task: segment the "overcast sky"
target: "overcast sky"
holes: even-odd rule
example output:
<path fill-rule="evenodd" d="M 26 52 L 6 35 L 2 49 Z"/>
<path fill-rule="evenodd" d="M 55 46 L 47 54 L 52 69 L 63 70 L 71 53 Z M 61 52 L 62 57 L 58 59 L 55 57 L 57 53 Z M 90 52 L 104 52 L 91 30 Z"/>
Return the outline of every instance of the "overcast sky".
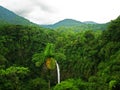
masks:
<path fill-rule="evenodd" d="M 104 23 L 108 22 L 113 19 L 117 18 L 120 14 L 120 0 L 0 0 L 0 5 L 14 12 L 19 15 L 24 17 L 35 23 L 42 24 L 52 24 L 60 20 L 68 18 L 77 20 L 82 21 L 94 21 L 100 23 Z"/>

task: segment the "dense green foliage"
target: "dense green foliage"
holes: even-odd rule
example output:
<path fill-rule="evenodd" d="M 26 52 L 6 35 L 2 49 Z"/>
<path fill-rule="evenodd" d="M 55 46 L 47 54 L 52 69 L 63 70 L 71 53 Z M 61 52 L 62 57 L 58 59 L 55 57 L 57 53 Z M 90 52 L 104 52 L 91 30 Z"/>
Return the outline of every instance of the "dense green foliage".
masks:
<path fill-rule="evenodd" d="M 56 30 L 52 30 L 40 27 L 34 26 L 11 25 L 9 25 L 5 24 L 0 26 L 0 90 L 48 90 L 51 85 L 51 90 L 119 90 L 120 88 L 120 17 L 119 17 L 115 20 L 111 21 L 107 29 L 103 31 L 93 30 L 89 30 L 78 32 L 72 32 L 70 31 L 66 32 L 62 32 L 62 33 Z M 50 70 L 46 67 L 45 61 L 47 58 L 51 58 L 51 57 L 55 59 L 59 63 L 61 75 L 61 83 L 57 85 L 57 80 L 56 69 Z M 54 53 L 52 50 L 54 47 Z M 50 84 L 49 82 L 50 79 Z"/>

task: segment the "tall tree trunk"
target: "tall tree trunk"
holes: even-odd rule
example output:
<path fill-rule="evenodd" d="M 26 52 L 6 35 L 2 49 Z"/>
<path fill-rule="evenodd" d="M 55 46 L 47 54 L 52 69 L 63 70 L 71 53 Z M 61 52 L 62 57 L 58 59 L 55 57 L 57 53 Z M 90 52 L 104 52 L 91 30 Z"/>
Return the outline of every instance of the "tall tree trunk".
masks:
<path fill-rule="evenodd" d="M 50 80 L 48 80 L 48 90 L 50 90 Z"/>

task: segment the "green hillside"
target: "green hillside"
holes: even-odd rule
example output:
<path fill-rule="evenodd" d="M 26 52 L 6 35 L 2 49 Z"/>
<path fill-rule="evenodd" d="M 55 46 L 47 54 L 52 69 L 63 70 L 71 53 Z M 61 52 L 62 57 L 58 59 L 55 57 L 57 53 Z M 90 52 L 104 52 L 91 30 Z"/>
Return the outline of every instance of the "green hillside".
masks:
<path fill-rule="evenodd" d="M 22 17 L 17 15 L 13 12 L 1 6 L 0 7 L 0 24 L 8 23 L 12 24 L 21 25 L 32 25 L 33 23 L 26 19 Z"/>
<path fill-rule="evenodd" d="M 62 20 L 52 25 L 40 25 L 43 27 L 53 29 L 58 31 L 59 32 L 79 32 L 89 30 L 94 30 L 92 31 L 101 30 L 99 31 L 104 30 L 107 28 L 108 24 L 109 23 L 104 24 L 100 24 L 90 21 L 82 22 L 71 19 L 66 19 Z"/>
<path fill-rule="evenodd" d="M 77 26 L 81 24 L 82 24 L 82 22 L 71 19 L 65 19 L 63 20 L 62 20 L 54 24 L 53 27 L 55 28 L 63 26 L 63 27 L 66 26 L 70 27 L 73 26 Z"/>

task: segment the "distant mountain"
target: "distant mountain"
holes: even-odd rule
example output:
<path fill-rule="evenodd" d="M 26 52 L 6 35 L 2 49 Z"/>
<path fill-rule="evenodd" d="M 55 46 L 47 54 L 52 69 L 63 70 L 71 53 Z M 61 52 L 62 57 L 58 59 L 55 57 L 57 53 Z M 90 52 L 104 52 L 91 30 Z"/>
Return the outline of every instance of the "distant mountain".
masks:
<path fill-rule="evenodd" d="M 61 29 L 63 30 L 61 31 L 66 30 L 70 30 L 80 32 L 78 31 L 85 30 L 105 30 L 107 28 L 107 24 L 99 24 L 95 22 L 91 21 L 89 21 L 81 22 L 76 20 L 70 19 L 66 19 L 62 20 L 54 24 L 50 25 L 42 25 L 40 26 L 47 28 L 60 30 Z"/>
<path fill-rule="evenodd" d="M 51 29 L 61 27 L 65 27 L 78 26 L 83 23 L 81 22 L 76 20 L 70 19 L 66 19 L 62 20 L 54 24 L 50 25 L 41 25 L 44 27 L 49 28 L 53 28 Z"/>
<path fill-rule="evenodd" d="M 54 24 L 55 27 L 64 26 L 72 26 L 70 25 L 74 26 L 72 25 L 77 26 L 81 24 L 82 24 L 82 22 L 71 19 L 65 19 L 63 20 L 58 22 Z"/>
<path fill-rule="evenodd" d="M 91 21 L 86 21 L 82 23 L 86 24 L 98 24 L 98 23 Z"/>
<path fill-rule="evenodd" d="M 1 6 L 0 7 L 0 24 L 8 23 L 11 24 L 26 25 L 28 25 L 33 24 L 33 23 L 26 19 L 22 17 L 17 15 L 13 12 Z"/>

